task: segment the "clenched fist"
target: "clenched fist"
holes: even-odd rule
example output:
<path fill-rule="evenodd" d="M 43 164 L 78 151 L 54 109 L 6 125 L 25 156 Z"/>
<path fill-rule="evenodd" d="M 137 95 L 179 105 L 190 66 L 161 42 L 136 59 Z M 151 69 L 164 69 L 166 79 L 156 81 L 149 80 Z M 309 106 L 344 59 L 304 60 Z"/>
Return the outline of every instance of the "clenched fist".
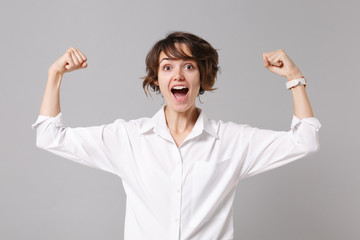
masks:
<path fill-rule="evenodd" d="M 271 52 L 264 52 L 263 54 L 263 58 L 264 66 L 269 70 L 274 73 L 284 77 L 288 79 L 289 80 L 302 77 L 302 74 L 298 68 L 295 64 L 285 52 L 285 51 L 281 49 Z"/>
<path fill-rule="evenodd" d="M 87 66 L 87 62 L 86 64 L 87 59 L 81 51 L 75 48 L 71 47 L 58 59 L 57 59 L 55 63 L 53 63 L 49 69 L 49 71 L 53 71 L 57 73 L 64 74 L 64 73 L 73 71 L 79 69 L 86 68 Z"/>

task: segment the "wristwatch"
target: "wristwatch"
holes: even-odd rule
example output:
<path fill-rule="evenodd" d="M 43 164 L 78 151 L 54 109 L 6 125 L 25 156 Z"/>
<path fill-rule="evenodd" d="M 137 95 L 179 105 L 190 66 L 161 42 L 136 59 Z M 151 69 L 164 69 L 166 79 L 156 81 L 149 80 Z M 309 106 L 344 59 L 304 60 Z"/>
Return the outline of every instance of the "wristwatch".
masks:
<path fill-rule="evenodd" d="M 286 84 L 286 88 L 289 90 L 293 87 L 295 87 L 299 85 L 304 85 L 305 88 L 307 83 L 305 78 L 300 78 L 298 79 L 294 79 L 290 81 L 289 80 Z"/>

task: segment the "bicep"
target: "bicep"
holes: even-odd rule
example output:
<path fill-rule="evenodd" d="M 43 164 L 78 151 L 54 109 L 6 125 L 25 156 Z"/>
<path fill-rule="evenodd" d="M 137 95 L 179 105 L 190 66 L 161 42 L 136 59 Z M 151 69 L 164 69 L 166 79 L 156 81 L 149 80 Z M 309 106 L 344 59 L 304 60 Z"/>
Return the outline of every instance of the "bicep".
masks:
<path fill-rule="evenodd" d="M 104 125 L 88 127 L 80 127 L 72 128 L 63 126 L 61 112 L 59 116 L 53 117 L 39 117 L 37 123 L 33 124 L 33 128 L 36 128 L 37 133 L 36 140 L 36 145 L 40 148 L 59 156 L 90 167 L 96 168 L 119 175 L 120 166 L 120 162 L 115 154 L 114 148 L 120 149 L 124 144 L 120 144 L 119 132 L 121 129 L 121 125 L 116 121 L 113 123 Z M 126 136 L 122 136 L 123 140 Z"/>
<path fill-rule="evenodd" d="M 243 156 L 242 154 L 243 166 L 241 177 L 243 178 L 255 175 L 281 166 L 301 158 L 318 151 L 319 145 L 318 131 L 321 125 L 316 118 L 306 119 L 301 120 L 294 117 L 289 131 L 278 131 L 256 128 L 245 125 L 242 132 L 242 145 Z"/>

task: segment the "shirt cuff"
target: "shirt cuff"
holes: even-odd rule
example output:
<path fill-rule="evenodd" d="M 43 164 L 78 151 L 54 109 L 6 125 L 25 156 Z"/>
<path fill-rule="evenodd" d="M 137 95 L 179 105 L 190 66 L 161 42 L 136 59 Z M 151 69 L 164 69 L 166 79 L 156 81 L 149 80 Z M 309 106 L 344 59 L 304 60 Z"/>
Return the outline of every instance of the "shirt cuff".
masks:
<path fill-rule="evenodd" d="M 293 117 L 291 125 L 291 129 L 293 129 L 299 124 L 302 122 L 305 122 L 315 127 L 316 131 L 319 131 L 320 127 L 321 129 L 321 124 L 317 118 L 315 117 L 304 118 L 302 119 L 301 120 L 294 115 L 293 116 Z"/>
<path fill-rule="evenodd" d="M 33 129 L 37 128 L 40 124 L 49 119 L 56 125 L 54 126 L 60 127 L 64 126 L 62 116 L 62 112 L 59 112 L 57 116 L 53 117 L 42 115 L 38 115 L 38 117 L 35 123 L 31 125 L 32 129 Z"/>

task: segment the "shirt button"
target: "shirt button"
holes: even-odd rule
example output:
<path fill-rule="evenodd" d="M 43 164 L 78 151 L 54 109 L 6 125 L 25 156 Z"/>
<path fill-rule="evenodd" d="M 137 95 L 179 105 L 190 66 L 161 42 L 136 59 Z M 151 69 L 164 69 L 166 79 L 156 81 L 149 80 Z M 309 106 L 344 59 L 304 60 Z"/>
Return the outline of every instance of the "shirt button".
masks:
<path fill-rule="evenodd" d="M 177 222 L 180 220 L 176 217 L 175 220 Z"/>
<path fill-rule="evenodd" d="M 178 194 L 180 192 L 180 188 L 178 188 L 177 190 Z"/>

